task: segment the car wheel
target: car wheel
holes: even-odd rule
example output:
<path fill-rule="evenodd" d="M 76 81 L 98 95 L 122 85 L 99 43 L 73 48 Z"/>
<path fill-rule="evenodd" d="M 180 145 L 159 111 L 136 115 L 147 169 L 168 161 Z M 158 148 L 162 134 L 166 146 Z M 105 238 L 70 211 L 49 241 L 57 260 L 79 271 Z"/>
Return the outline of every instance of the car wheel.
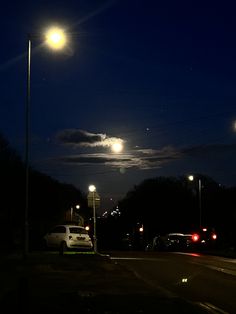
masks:
<path fill-rule="evenodd" d="M 61 241 L 60 248 L 60 254 L 64 254 L 65 251 L 66 253 L 67 249 L 67 245 L 65 241 L 63 241 L 62 243 Z"/>

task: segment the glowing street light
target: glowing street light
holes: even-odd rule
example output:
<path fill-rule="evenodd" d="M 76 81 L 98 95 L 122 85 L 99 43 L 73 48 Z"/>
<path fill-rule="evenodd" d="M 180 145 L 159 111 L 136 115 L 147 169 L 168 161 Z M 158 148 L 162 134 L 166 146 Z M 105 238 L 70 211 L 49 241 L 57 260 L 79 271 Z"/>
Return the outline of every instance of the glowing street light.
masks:
<path fill-rule="evenodd" d="M 93 234 L 94 242 L 94 252 L 97 253 L 97 244 L 96 227 L 96 212 L 95 195 L 96 189 L 95 185 L 90 185 L 89 188 L 89 192 L 93 193 L 92 194 L 93 208 L 93 213 L 94 229 L 94 236 Z"/>
<path fill-rule="evenodd" d="M 199 223 L 201 229 L 202 226 L 202 198 L 201 194 L 202 190 L 202 183 L 200 178 L 198 178 L 198 195 L 199 211 Z M 194 181 L 195 179 L 193 175 L 189 175 L 188 178 L 190 181 Z"/>
<path fill-rule="evenodd" d="M 70 217 L 72 223 L 73 220 L 73 217 L 74 209 L 72 205 L 71 210 L 71 214 L 70 212 L 71 219 Z M 77 204 L 75 207 L 78 211 L 80 209 L 80 205 Z"/>
<path fill-rule="evenodd" d="M 28 256 L 29 246 L 29 225 L 28 221 L 29 201 L 29 153 L 30 131 L 30 114 L 31 92 L 31 54 L 32 38 L 36 36 L 28 34 L 27 53 L 27 92 L 26 107 L 25 130 L 25 201 L 24 224 L 24 257 Z M 67 41 L 65 33 L 62 29 L 53 27 L 45 35 L 46 43 L 52 48 L 56 50 L 62 49 L 65 45 Z"/>
<path fill-rule="evenodd" d="M 66 34 L 64 30 L 58 27 L 50 27 L 45 34 L 45 38 L 46 42 L 47 45 L 54 50 L 58 50 L 63 49 L 67 42 L 67 39 Z"/>
<path fill-rule="evenodd" d="M 91 192 L 95 192 L 96 191 L 96 187 L 94 185 L 90 185 L 89 188 L 90 193 Z"/>
<path fill-rule="evenodd" d="M 139 233 L 140 231 L 141 233 L 145 230 L 144 229 L 142 225 L 139 229 Z"/>

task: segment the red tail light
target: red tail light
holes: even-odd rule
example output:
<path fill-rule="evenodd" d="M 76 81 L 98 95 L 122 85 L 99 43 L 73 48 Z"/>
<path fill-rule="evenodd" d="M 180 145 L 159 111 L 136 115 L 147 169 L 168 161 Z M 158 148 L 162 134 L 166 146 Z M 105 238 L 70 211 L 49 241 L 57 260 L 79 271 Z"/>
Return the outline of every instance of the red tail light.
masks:
<path fill-rule="evenodd" d="M 192 236 L 192 240 L 195 242 L 197 242 L 199 239 L 200 238 L 198 234 L 193 234 Z"/>

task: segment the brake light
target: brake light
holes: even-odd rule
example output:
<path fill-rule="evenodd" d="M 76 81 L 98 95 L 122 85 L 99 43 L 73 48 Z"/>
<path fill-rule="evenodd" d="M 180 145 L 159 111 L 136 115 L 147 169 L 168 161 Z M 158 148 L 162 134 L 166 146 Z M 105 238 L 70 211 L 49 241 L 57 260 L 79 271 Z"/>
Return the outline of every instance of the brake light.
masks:
<path fill-rule="evenodd" d="M 199 239 L 200 238 L 198 234 L 193 234 L 192 236 L 192 240 L 195 242 L 197 242 Z"/>

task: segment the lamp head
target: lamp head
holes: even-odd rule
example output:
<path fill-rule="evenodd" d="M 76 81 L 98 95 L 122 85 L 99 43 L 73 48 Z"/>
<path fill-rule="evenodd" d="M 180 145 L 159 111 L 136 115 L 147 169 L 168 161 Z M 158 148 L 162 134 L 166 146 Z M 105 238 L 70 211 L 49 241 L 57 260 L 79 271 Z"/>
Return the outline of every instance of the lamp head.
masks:
<path fill-rule="evenodd" d="M 45 40 L 47 45 L 54 50 L 58 50 L 63 49 L 67 42 L 67 39 L 66 34 L 64 30 L 58 27 L 50 27 L 46 32 L 45 36 Z"/>
<path fill-rule="evenodd" d="M 95 192 L 96 191 L 96 187 L 94 185 L 90 185 L 89 188 L 90 193 L 91 192 Z"/>
<path fill-rule="evenodd" d="M 194 180 L 194 176 L 193 175 L 189 175 L 188 178 L 191 182 L 192 181 Z"/>

